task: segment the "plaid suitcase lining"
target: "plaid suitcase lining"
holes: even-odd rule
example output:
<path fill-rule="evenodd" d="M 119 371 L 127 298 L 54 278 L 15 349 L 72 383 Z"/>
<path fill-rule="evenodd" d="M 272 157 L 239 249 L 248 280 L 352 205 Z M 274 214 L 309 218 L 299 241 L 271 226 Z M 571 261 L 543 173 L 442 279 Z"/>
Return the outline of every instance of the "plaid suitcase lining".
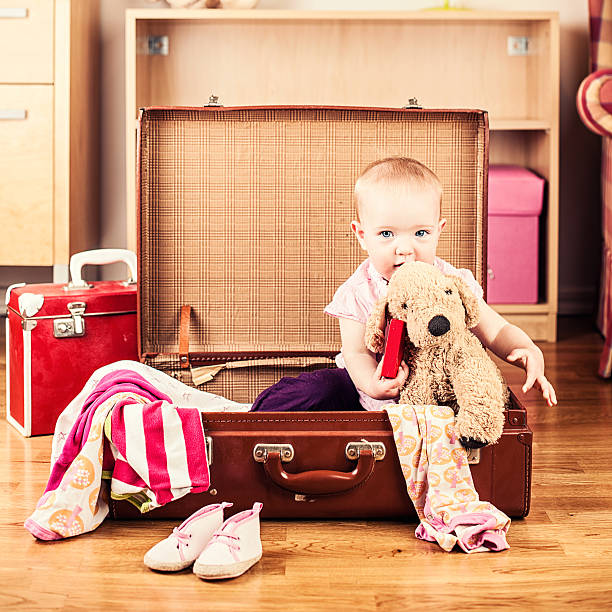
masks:
<path fill-rule="evenodd" d="M 151 365 L 163 362 L 163 370 L 176 371 L 166 354 L 178 352 L 180 307 L 184 304 L 192 305 L 190 352 L 319 352 L 325 355 L 340 348 L 336 322 L 322 312 L 337 288 L 355 269 L 364 256 L 350 233 L 349 223 L 353 216 L 352 189 L 357 176 L 369 162 L 387 155 L 407 155 L 420 159 L 436 172 L 444 185 L 443 214 L 449 222 L 439 244 L 439 255 L 457 266 L 471 268 L 477 279 L 484 283 L 486 146 L 486 116 L 482 113 L 458 111 L 389 111 L 338 109 L 227 109 L 223 110 L 150 109 L 142 117 L 140 148 L 140 208 L 141 324 L 142 354 L 165 354 L 146 361 Z M 253 373 L 226 371 L 204 388 L 228 396 L 221 379 L 232 379 L 229 396 L 238 401 L 251 401 L 259 391 L 288 373 L 280 360 L 278 367 L 256 368 L 255 378 L 262 382 L 248 382 Z M 178 375 L 191 384 L 188 371 Z"/>

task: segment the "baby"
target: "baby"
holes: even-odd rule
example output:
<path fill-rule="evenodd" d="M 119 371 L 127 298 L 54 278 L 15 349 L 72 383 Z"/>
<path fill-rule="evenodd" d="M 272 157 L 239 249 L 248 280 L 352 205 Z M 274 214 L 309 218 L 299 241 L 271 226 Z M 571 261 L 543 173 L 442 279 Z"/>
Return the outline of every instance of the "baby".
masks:
<path fill-rule="evenodd" d="M 304 373 L 295 378 L 285 378 L 263 392 L 255 401 L 252 410 L 353 410 L 358 409 L 377 410 L 396 399 L 410 372 L 404 362 L 394 379 L 382 378 L 380 357 L 366 349 L 364 338 L 366 322 L 376 302 L 385 293 L 389 279 L 396 269 L 405 262 L 420 261 L 436 266 L 445 274 L 457 275 L 466 282 L 479 301 L 481 314 L 479 324 L 471 330 L 483 344 L 499 357 L 524 369 L 527 375 L 522 389 L 525 393 L 535 386 L 550 406 L 557 403 L 554 389 L 544 374 L 544 359 L 541 351 L 521 329 L 509 323 L 484 302 L 482 289 L 469 270 L 456 268 L 436 256 L 438 241 L 446 222 L 440 211 L 442 187 L 438 178 L 429 168 L 414 159 L 397 157 L 380 160 L 369 165 L 358 178 L 354 191 L 357 219 L 351 222 L 351 229 L 368 257 L 339 288 L 324 312 L 338 318 L 343 348 L 336 360 L 338 368 Z"/>

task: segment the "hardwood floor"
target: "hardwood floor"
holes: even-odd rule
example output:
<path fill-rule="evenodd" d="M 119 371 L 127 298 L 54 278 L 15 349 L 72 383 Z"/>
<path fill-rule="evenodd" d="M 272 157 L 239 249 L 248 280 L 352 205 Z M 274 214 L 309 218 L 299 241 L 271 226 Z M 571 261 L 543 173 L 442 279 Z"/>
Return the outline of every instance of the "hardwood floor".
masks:
<path fill-rule="evenodd" d="M 608 610 L 612 608 L 612 382 L 599 379 L 596 372 L 602 341 L 588 321 L 573 318 L 561 320 L 559 343 L 541 345 L 547 359 L 547 373 L 557 390 L 560 405 L 550 409 L 533 393 L 525 398 L 534 435 L 534 455 L 532 509 L 527 519 L 514 521 L 508 535 L 511 549 L 505 552 L 469 555 L 443 552 L 435 545 L 416 540 L 413 525 L 396 522 L 297 522 L 264 521 L 262 527 L 264 555 L 260 563 L 238 579 L 217 583 L 202 582 L 188 570 L 174 575 L 156 574 L 142 565 L 143 552 L 170 532 L 174 524 L 160 521 L 105 522 L 94 532 L 68 540 L 50 543 L 36 541 L 21 525 L 34 507 L 46 483 L 51 436 L 24 439 L 4 420 L 0 421 L 0 610 L 88 610 L 137 608 L 143 610 L 317 610 L 492 609 L 496 608 Z M 522 382 L 521 371 L 502 365 L 508 382 L 518 391 Z"/>

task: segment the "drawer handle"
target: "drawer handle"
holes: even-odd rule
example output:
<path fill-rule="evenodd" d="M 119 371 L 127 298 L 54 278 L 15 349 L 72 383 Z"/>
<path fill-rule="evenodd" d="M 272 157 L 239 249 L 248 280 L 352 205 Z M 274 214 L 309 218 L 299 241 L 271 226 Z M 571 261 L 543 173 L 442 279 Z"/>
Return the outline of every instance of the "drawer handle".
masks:
<path fill-rule="evenodd" d="M 27 112 L 25 109 L 21 110 L 13 110 L 9 109 L 5 110 L 0 109 L 0 120 L 25 120 L 27 116 Z"/>
<path fill-rule="evenodd" d="M 15 8 L 0 8 L 0 18 L 26 18 L 28 14 L 27 8 L 21 7 L 17 7 Z"/>

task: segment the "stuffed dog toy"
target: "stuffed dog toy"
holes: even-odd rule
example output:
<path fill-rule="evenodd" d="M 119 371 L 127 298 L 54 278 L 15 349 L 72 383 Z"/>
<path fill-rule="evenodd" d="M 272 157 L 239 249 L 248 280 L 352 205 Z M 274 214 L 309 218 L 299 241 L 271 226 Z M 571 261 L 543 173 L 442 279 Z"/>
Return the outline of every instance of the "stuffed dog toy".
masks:
<path fill-rule="evenodd" d="M 387 316 L 405 321 L 408 339 L 404 352 L 404 359 L 411 371 L 399 397 L 400 404 L 445 405 L 453 408 L 456 415 L 455 430 L 464 447 L 477 448 L 499 441 L 504 423 L 504 408 L 509 394 L 500 372 L 474 334 L 469 331 L 479 321 L 479 309 L 477 300 L 463 280 L 455 276 L 445 275 L 432 265 L 421 262 L 411 262 L 403 265 L 394 273 L 389 283 L 387 295 L 378 302 L 366 323 L 365 344 L 374 353 L 382 353 Z"/>

